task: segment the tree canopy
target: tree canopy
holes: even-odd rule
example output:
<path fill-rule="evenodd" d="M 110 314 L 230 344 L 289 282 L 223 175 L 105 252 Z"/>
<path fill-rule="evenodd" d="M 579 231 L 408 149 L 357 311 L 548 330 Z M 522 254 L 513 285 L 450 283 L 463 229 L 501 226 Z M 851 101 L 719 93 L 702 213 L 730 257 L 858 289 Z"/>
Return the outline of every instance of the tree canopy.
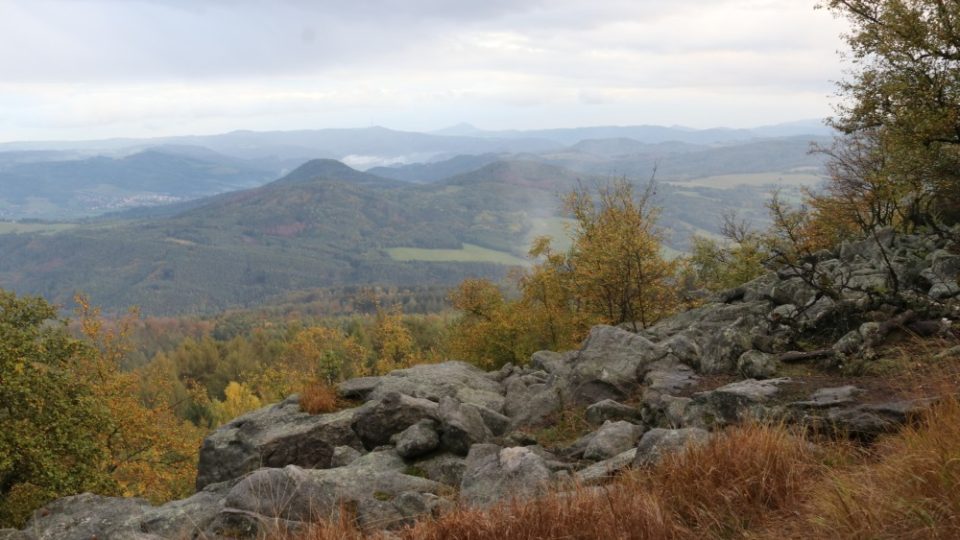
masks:
<path fill-rule="evenodd" d="M 960 219 L 960 2 L 939 0 L 825 0 L 820 6 L 847 20 L 851 29 L 844 37 L 850 49 L 851 72 L 839 86 L 841 98 L 832 125 L 847 135 L 846 143 L 832 149 L 834 182 L 853 179 L 855 183 L 840 191 L 850 195 L 859 192 L 868 196 L 862 200 L 873 212 L 872 217 L 908 226 L 927 225 L 934 221 L 953 223 Z"/>

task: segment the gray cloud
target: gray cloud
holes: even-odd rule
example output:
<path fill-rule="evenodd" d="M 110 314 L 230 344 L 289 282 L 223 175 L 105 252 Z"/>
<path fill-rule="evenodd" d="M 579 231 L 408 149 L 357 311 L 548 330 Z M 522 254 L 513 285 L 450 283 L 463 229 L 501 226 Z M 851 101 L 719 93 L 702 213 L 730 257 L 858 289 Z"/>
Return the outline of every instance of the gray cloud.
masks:
<path fill-rule="evenodd" d="M 278 0 L 5 0 L 0 5 L 0 139 L 63 133 L 68 136 L 251 128 L 285 128 L 399 122 L 397 127 L 424 128 L 467 120 L 491 127 L 653 122 L 673 111 L 668 123 L 718 124 L 753 118 L 779 120 L 828 113 L 829 80 L 840 76 L 835 54 L 842 23 L 795 0 Z"/>

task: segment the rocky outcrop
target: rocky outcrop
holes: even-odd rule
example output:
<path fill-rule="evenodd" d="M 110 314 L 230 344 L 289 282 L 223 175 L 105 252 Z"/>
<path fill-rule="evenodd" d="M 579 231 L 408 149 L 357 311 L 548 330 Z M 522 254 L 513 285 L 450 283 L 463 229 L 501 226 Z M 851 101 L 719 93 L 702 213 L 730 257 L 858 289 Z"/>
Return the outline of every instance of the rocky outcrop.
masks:
<path fill-rule="evenodd" d="M 210 484 L 233 479 L 260 467 L 280 467 L 288 465 L 296 465 L 308 468 L 326 468 L 331 466 L 335 447 L 346 446 L 362 449 L 362 442 L 352 427 L 356 415 L 366 412 L 363 408 L 353 409 L 325 415 L 311 415 L 300 411 L 298 396 L 294 396 L 282 402 L 244 415 L 219 428 L 206 438 L 200 451 L 197 482 L 197 490 Z"/>
<path fill-rule="evenodd" d="M 780 377 L 786 365 L 805 362 L 828 371 L 847 361 L 867 361 L 887 336 L 903 328 L 920 335 L 956 336 L 957 326 L 949 319 L 960 312 L 960 247 L 941 237 L 901 236 L 883 233 L 875 239 L 845 243 L 835 252 L 824 252 L 716 296 L 708 303 L 637 332 L 610 326 L 595 326 L 578 351 L 540 351 L 524 366 L 509 365 L 489 374 L 460 361 L 418 366 L 381 376 L 353 379 L 339 384 L 340 396 L 359 402 L 355 408 L 316 416 L 301 412 L 297 396 L 238 418 L 208 435 L 201 450 L 196 495 L 156 507 L 142 500 L 109 498 L 86 494 L 61 499 L 38 511 L 24 531 L 0 531 L 0 538 L 31 539 L 254 537 L 301 529 L 316 519 L 336 518 L 345 509 L 366 529 L 395 527 L 456 505 L 486 506 L 507 498 L 531 498 L 554 486 L 603 484 L 628 467 L 651 467 L 667 455 L 710 440 L 712 432 L 752 419 L 794 422 L 826 434 L 869 441 L 908 422 L 931 404 L 931 400 L 900 398 L 886 390 L 850 384 L 846 377 Z M 582 413 L 585 418 L 565 425 L 583 426 L 575 441 L 543 448 L 541 430 Z M 901 286 L 896 302 L 889 301 L 892 284 Z"/>

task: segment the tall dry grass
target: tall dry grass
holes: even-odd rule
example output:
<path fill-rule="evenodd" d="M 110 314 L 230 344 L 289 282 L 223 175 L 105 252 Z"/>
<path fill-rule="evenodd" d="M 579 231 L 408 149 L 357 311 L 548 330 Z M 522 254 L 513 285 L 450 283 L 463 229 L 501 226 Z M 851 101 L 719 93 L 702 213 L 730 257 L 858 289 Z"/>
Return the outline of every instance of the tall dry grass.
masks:
<path fill-rule="evenodd" d="M 853 470 L 832 474 L 812 493 L 806 512 L 812 534 L 821 537 L 864 539 L 921 539 L 932 538 L 953 539 L 960 538 L 960 401 L 952 395 L 934 406 L 917 425 L 907 427 L 898 434 L 879 442 L 874 461 Z"/>
<path fill-rule="evenodd" d="M 390 537 L 407 540 L 618 539 L 681 540 L 710 537 L 732 537 L 743 532 L 766 515 L 797 506 L 803 493 L 817 476 L 817 457 L 808 444 L 781 426 L 755 426 L 732 429 L 704 445 L 667 459 L 652 471 L 634 471 L 608 486 L 597 488 L 576 488 L 530 501 L 511 501 L 486 510 L 461 508 L 435 519 L 422 521 L 410 527 L 392 532 Z M 349 523 L 321 524 L 303 540 L 352 540 L 389 537 L 378 533 L 365 536 Z"/>

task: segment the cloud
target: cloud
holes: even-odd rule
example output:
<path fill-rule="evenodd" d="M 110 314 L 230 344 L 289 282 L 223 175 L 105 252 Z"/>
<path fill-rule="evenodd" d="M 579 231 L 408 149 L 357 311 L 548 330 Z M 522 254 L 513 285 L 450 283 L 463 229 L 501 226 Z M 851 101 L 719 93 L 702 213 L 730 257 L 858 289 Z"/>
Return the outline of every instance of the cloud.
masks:
<path fill-rule="evenodd" d="M 329 121 L 354 126 L 398 120 L 403 128 L 426 128 L 466 120 L 490 127 L 540 127 L 515 125 L 519 121 L 556 125 L 600 122 L 615 110 L 623 123 L 646 123 L 666 113 L 674 113 L 673 123 L 712 125 L 765 115 L 772 121 L 827 113 L 831 82 L 841 76 L 836 55 L 843 23 L 796 0 L 492 0 L 477 3 L 445 0 L 203 0 L 7 0 L 0 9 L 0 139 L 61 132 L 70 137 L 86 126 L 89 134 L 241 128 L 320 127 Z M 695 101 L 676 105 L 675 95 Z M 765 104 L 748 112 L 749 103 Z"/>

